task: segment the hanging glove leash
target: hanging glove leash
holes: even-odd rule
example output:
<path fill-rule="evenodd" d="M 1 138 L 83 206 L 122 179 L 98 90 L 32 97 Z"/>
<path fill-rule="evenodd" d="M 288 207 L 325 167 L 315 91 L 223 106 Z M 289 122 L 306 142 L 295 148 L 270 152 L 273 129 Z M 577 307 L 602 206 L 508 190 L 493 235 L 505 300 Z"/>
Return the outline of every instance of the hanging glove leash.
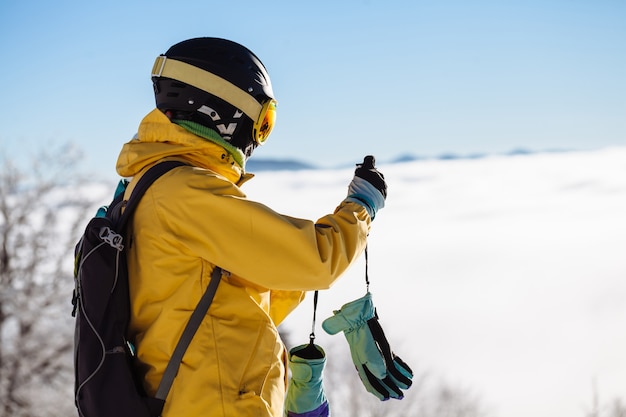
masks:
<path fill-rule="evenodd" d="M 291 373 L 284 406 L 284 417 L 328 417 L 330 413 L 329 405 L 324 392 L 322 377 L 326 359 L 324 350 L 314 343 L 315 337 L 316 314 L 318 299 L 318 291 L 315 291 L 313 299 L 313 317 L 309 343 L 292 348 L 289 352 L 289 366 Z"/>
<path fill-rule="evenodd" d="M 318 300 L 318 293 L 317 289 L 314 293 L 314 305 L 313 312 L 312 327 L 310 335 L 310 344 L 312 345 L 314 344 L 315 336 L 316 315 L 317 306 Z"/>
<path fill-rule="evenodd" d="M 365 257 L 365 276 L 366 288 L 366 292 L 369 293 L 369 286 L 370 284 L 368 272 L 368 247 L 367 244 L 364 251 Z"/>
<path fill-rule="evenodd" d="M 366 245 L 365 252 L 365 273 L 366 293 L 364 297 L 343 305 L 340 310 L 334 311 L 334 315 L 328 318 L 322 323 L 322 327 L 327 333 L 332 335 L 342 331 L 349 345 L 352 359 L 360 379 L 367 391 L 383 401 L 393 398 L 401 400 L 404 396 L 403 391 L 409 388 L 412 384 L 413 373 L 410 367 L 392 351 L 389 343 L 379 322 L 378 315 L 373 303 L 369 288 L 370 284 L 368 266 L 368 249 Z"/>

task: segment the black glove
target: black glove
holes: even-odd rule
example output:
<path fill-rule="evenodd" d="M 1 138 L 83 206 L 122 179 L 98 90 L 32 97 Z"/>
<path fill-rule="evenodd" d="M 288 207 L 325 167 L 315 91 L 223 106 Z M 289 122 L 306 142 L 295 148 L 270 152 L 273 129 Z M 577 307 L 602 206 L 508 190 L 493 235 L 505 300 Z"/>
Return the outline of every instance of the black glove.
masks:
<path fill-rule="evenodd" d="M 378 171 L 375 167 L 375 157 L 371 155 L 367 155 L 364 159 L 363 163 L 357 164 L 357 168 L 355 171 L 355 176 L 359 177 L 364 179 L 374 186 L 383 196 L 386 200 L 387 194 L 387 185 L 385 181 L 384 175 Z"/>
<path fill-rule="evenodd" d="M 365 157 L 363 163 L 357 165 L 355 172 L 355 176 L 349 186 L 347 200 L 361 204 L 366 208 L 371 218 L 374 218 L 378 210 L 384 207 L 387 194 L 387 186 L 383 174 L 378 171 L 375 167 L 375 161 L 374 157 L 370 155 Z"/>

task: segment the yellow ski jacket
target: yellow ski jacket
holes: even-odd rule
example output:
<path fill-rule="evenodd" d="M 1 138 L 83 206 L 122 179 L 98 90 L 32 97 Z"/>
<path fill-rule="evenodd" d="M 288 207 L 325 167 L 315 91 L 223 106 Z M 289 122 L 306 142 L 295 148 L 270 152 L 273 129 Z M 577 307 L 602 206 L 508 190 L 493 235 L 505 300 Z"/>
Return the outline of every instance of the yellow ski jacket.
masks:
<path fill-rule="evenodd" d="M 186 353 L 165 405 L 162 417 L 213 417 L 282 416 L 286 382 L 286 353 L 276 327 L 303 299 L 305 291 L 329 288 L 361 253 L 365 246 L 371 220 L 365 209 L 356 203 L 342 202 L 334 212 L 314 222 L 282 215 L 259 203 L 248 200 L 239 187 L 248 177 L 222 147 L 193 134 L 173 123 L 157 109 L 145 116 L 135 138 L 124 145 L 118 159 L 117 170 L 120 175 L 133 178 L 126 193 L 130 193 L 136 181 L 149 167 L 162 160 L 173 159 L 185 161 L 190 166 L 177 167 L 160 178 L 149 188 L 137 207 L 131 227 L 132 233 L 128 256 L 131 305 L 130 337 L 134 342 L 147 393 L 154 395 L 166 366 L 185 325 L 205 290 L 216 265 L 225 270 L 214 300 Z"/>

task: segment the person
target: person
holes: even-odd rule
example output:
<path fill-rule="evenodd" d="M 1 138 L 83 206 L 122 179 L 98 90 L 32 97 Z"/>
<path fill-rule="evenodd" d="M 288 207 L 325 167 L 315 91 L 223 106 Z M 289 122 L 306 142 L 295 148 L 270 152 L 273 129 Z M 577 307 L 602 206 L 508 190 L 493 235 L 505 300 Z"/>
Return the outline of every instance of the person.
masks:
<path fill-rule="evenodd" d="M 240 186 L 252 177 L 244 167 L 255 148 L 265 143 L 275 122 L 276 102 L 266 68 L 252 51 L 233 41 L 209 37 L 190 39 L 176 44 L 156 59 L 152 73 L 156 107 L 140 123 L 137 134 L 121 150 L 117 163 L 117 173 L 132 179 L 126 191 L 126 198 L 140 177 L 153 165 L 169 159 L 186 163 L 164 174 L 150 187 L 138 205 L 129 229 L 131 239 L 128 256 L 131 314 L 128 335 L 136 350 L 138 371 L 148 395 L 154 395 L 171 354 L 190 315 L 207 286 L 215 267 L 225 270 L 210 309 L 189 346 L 165 404 L 162 417 L 187 416 L 281 416 L 287 382 L 286 351 L 276 328 L 303 299 L 306 291 L 329 288 L 364 250 L 372 220 L 384 205 L 387 189 L 383 175 L 376 169 L 372 158 L 356 169 L 346 197 L 333 212 L 315 221 L 281 215 L 263 204 L 247 199 Z"/>

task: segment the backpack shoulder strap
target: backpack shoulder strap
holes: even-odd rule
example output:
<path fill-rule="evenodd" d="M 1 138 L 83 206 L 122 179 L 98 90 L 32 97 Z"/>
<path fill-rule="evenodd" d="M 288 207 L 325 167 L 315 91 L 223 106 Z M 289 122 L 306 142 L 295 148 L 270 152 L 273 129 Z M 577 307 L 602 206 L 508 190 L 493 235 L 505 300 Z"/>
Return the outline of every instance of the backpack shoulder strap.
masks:
<path fill-rule="evenodd" d="M 222 269 L 216 266 L 213 271 L 209 285 L 189 319 L 164 372 L 160 383 L 156 393 L 155 398 L 165 400 L 170 390 L 176 376 L 184 355 L 196 332 L 208 311 L 217 290 L 222 274 Z M 123 230 L 132 215 L 142 196 L 154 181 L 167 172 L 176 167 L 188 164 L 178 161 L 166 161 L 157 164 L 149 169 L 139 180 L 132 192 L 126 204 L 123 214 L 119 220 L 119 230 Z"/>
<path fill-rule="evenodd" d="M 180 161 L 165 161 L 156 164 L 147 171 L 139 180 L 132 192 L 125 205 L 124 211 L 119 219 L 119 226 L 118 228 L 121 232 L 125 227 L 142 197 L 153 182 L 167 172 L 176 167 L 188 164 Z"/>
<path fill-rule="evenodd" d="M 191 316 L 167 365 L 156 393 L 155 398 L 165 400 L 169 392 L 177 373 L 185 353 L 196 332 L 207 313 L 212 302 L 222 275 L 222 269 L 216 266 L 213 271 L 209 284 L 205 292 Z"/>

